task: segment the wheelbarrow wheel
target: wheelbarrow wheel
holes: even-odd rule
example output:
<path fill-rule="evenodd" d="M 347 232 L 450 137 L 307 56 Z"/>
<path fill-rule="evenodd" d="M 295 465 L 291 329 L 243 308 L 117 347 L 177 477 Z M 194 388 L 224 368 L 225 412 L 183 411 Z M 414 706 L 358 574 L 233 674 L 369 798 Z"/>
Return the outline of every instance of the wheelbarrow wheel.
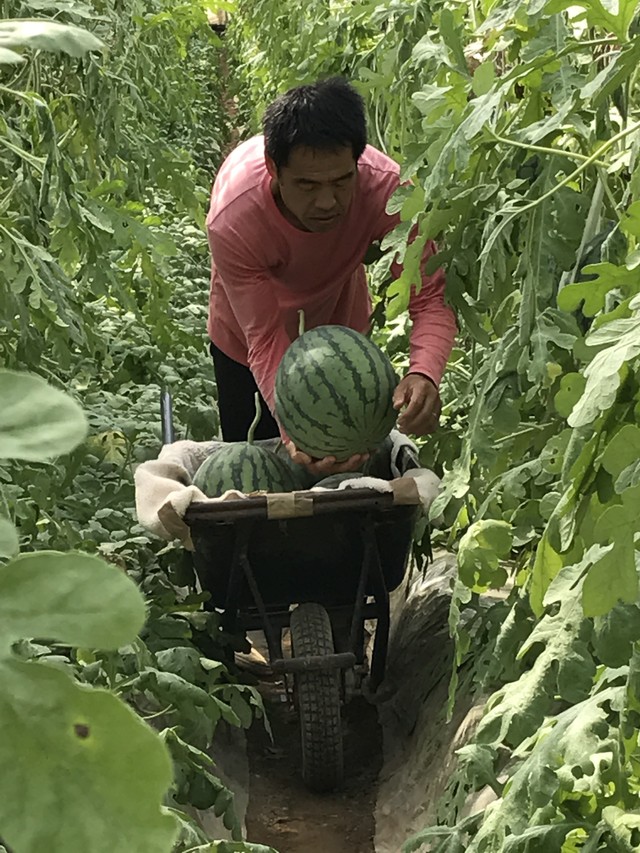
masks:
<path fill-rule="evenodd" d="M 343 747 L 341 721 L 340 671 L 336 669 L 296 674 L 294 681 L 301 726 L 302 774 L 306 786 L 313 791 L 322 792 L 333 790 L 341 785 L 343 774 Z M 293 657 L 329 655 L 334 653 L 334 645 L 330 620 L 326 609 L 317 603 L 306 603 L 297 607 L 291 615 L 290 624 Z"/>

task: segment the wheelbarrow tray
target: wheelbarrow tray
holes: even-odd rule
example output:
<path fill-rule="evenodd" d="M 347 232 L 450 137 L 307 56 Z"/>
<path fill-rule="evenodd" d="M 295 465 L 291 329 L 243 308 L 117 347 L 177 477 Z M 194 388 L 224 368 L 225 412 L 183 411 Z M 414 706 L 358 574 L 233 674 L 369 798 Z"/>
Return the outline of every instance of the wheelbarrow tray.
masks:
<path fill-rule="evenodd" d="M 387 591 L 397 588 L 403 580 L 409 557 L 417 509 L 416 505 L 394 503 L 394 494 L 367 489 L 350 489 L 321 492 L 307 492 L 309 516 L 279 518 L 269 517 L 269 502 L 263 495 L 215 504 L 193 503 L 184 518 L 189 526 L 194 547 L 194 566 L 202 587 L 209 592 L 213 607 L 224 608 L 230 603 L 230 587 L 240 548 L 244 547 L 246 557 L 265 605 L 269 610 L 312 601 L 330 608 L 353 605 L 358 593 L 367 548 L 374 544 Z M 248 583 L 237 583 L 233 593 L 234 605 L 242 609 L 254 606 L 255 599 Z M 365 578 L 364 595 L 374 594 L 376 585 L 373 573 Z"/>

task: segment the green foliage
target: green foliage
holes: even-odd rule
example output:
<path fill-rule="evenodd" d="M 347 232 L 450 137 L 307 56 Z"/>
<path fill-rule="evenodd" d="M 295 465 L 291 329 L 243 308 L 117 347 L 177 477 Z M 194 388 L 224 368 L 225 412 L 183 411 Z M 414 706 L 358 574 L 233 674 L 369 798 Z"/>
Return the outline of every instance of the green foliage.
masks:
<path fill-rule="evenodd" d="M 83 553 L 42 552 L 17 556 L 2 569 L 1 587 L 4 594 L 0 607 L 0 646 L 7 648 L 15 641 L 29 637 L 50 637 L 75 646 L 93 646 L 103 648 L 115 648 L 130 641 L 143 626 L 145 611 L 143 600 L 130 580 L 117 567 Z"/>
<path fill-rule="evenodd" d="M 105 43 L 88 31 L 75 26 L 48 20 L 18 20 L 0 21 L 0 47 L 16 56 L 15 49 L 24 47 L 36 50 L 57 51 L 63 52 L 73 57 L 80 57 L 91 50 L 104 50 Z M 3 53 L 5 62 L 12 63 L 25 60 L 17 54 L 17 59 Z"/>
<path fill-rule="evenodd" d="M 389 253 L 369 265 L 378 338 L 401 371 L 406 365 L 408 324 L 405 311 L 411 283 L 418 279 L 418 257 L 405 246 L 411 227 L 439 241 L 438 262 L 446 268 L 449 298 L 461 320 L 461 333 L 442 386 L 443 426 L 421 449 L 422 462 L 444 474 L 444 491 L 431 509 L 449 524 L 441 542 L 458 548 L 459 571 L 450 618 L 458 666 L 471 660 L 476 687 L 493 693 L 474 742 L 462 753 L 459 770 L 440 812 L 441 822 L 406 844 L 406 851 L 588 851 L 636 850 L 638 799 L 637 736 L 629 733 L 628 715 L 637 721 L 634 645 L 638 640 L 640 356 L 639 102 L 640 12 L 637 2 L 526 3 L 376 2 L 240 2 L 230 33 L 238 64 L 240 107 L 253 131 L 266 102 L 287 86 L 340 72 L 352 79 L 368 103 L 370 140 L 399 161 L 406 184 L 389 204 L 404 220 L 383 247 L 405 261 L 402 278 L 389 284 Z M 467 793 L 490 785 L 499 800 L 470 818 L 458 815 Z M 493 603 L 480 601 L 484 590 L 506 583 L 506 595 Z"/>
<path fill-rule="evenodd" d="M 421 449 L 423 462 L 444 474 L 445 490 L 432 509 L 449 523 L 445 541 L 459 544 L 460 572 L 450 616 L 460 665 L 473 653 L 475 684 L 493 693 L 476 739 L 464 752 L 442 825 L 424 832 L 406 846 L 443 851 L 627 851 L 637 848 L 640 697 L 637 606 L 640 388 L 638 65 L 640 46 L 637 2 L 523 3 L 377 2 L 239 0 L 228 38 L 237 69 L 237 123 L 257 131 L 263 105 L 284 87 L 338 71 L 354 79 L 368 105 L 372 141 L 398 159 L 408 184 L 392 202 L 404 220 L 370 269 L 379 339 L 400 371 L 407 362 L 407 294 L 418 273 L 419 245 L 405 246 L 411 228 L 438 239 L 451 297 L 463 328 L 443 386 L 443 429 Z M 0 360 L 9 371 L 26 366 L 76 398 L 88 414 L 89 438 L 63 459 L 56 458 L 84 435 L 44 429 L 46 419 L 0 416 L 5 439 L 20 443 L 16 427 L 28 427 L 20 460 L 0 463 L 4 513 L 0 523 L 0 556 L 23 560 L 71 549 L 104 556 L 128 571 L 148 599 L 148 617 L 143 635 L 114 651 L 62 650 L 43 641 L 18 640 L 10 678 L 30 666 L 116 692 L 143 715 L 167 719 L 162 735 L 174 759 L 174 783 L 169 811 L 181 826 L 180 848 L 212 845 L 179 811 L 179 803 L 212 804 L 238 839 L 212 849 L 237 849 L 242 842 L 229 794 L 216 777 L 206 751 L 219 720 L 242 726 L 261 713 L 259 701 L 217 660 L 223 638 L 215 614 L 205 613 L 174 548 L 159 549 L 134 522 L 132 466 L 158 452 L 157 397 L 163 384 L 172 386 L 180 434 L 209 439 L 216 428 L 210 410 L 215 391 L 203 349 L 207 258 L 201 226 L 211 172 L 225 145 L 214 37 L 205 33 L 202 6 L 153 0 L 54 3 L 5 1 L 0 42 L 0 264 Z M 471 818 L 458 818 L 465 794 L 489 784 L 498 800 Z M 488 608 L 480 602 L 481 592 L 506 580 L 509 592 Z M 405 268 L 399 281 L 389 284 L 389 261 L 396 251 Z M 85 640 L 81 623 L 69 642 Z M 50 397 L 52 424 L 60 404 Z M 50 442 L 45 464 L 36 453 Z"/>
<path fill-rule="evenodd" d="M 264 713 L 259 697 L 220 662 L 234 640 L 222 634 L 217 614 L 202 611 L 204 596 L 193 591 L 193 573 L 176 548 L 155 543 L 135 521 L 133 473 L 136 464 L 157 454 L 160 445 L 159 400 L 161 387 L 171 387 L 179 436 L 207 440 L 215 434 L 215 387 L 205 347 L 209 259 L 202 224 L 212 174 L 227 138 L 218 63 L 219 41 L 210 31 L 200 2 L 166 3 L 161 0 L 136 0 L 132 3 L 32 0 L 6 2 L 0 27 L 0 357 L 0 397 L 0 563 L 23 553 L 4 568 L 3 627 L 14 654 L 1 662 L 4 702 L 0 710 L 3 762 L 18 769 L 3 788 L 0 834 L 16 853 L 33 849 L 99 851 L 170 850 L 177 831 L 176 852 L 212 841 L 181 809 L 188 804 L 214 808 L 241 850 L 241 831 L 231 793 L 217 777 L 208 751 L 218 723 L 245 726 Z M 155 722 L 164 746 L 140 718 Z M 193 693 L 208 700 L 192 706 Z M 21 610 L 10 608 L 17 595 Z"/>
<path fill-rule="evenodd" d="M 0 369 L 0 392 L 3 402 L 3 409 L 0 415 L 0 459 L 23 459 L 31 461 L 44 461 L 72 450 L 85 438 L 87 431 L 86 418 L 77 403 L 67 395 L 51 387 L 39 377 Z"/>
<path fill-rule="evenodd" d="M 507 572 L 501 563 L 509 556 L 512 546 L 512 537 L 509 525 L 504 521 L 487 520 L 477 522 L 470 527 L 460 541 L 458 553 L 459 576 L 465 585 L 477 592 L 492 588 L 501 588 L 507 580 Z"/>
<path fill-rule="evenodd" d="M 0 665 L 0 679 L 4 697 L 0 709 L 2 740 L 1 758 L 5 766 L 15 769 L 6 779 L 3 800 L 5 807 L 0 815 L 3 836 L 15 851 L 38 851 L 45 842 L 49 850 L 141 851 L 151 853 L 171 850 L 177 829 L 173 818 L 160 812 L 160 805 L 171 780 L 171 766 L 168 755 L 154 733 L 119 699 L 105 691 L 89 691 L 75 685 L 69 675 L 47 665 L 5 660 Z M 19 784 L 21 808 L 39 816 L 38 820 L 24 820 L 24 812 L 12 806 L 15 784 Z"/>
<path fill-rule="evenodd" d="M 145 602 L 133 582 L 114 565 L 83 553 L 40 552 L 18 555 L 0 568 L 0 755 L 4 767 L 15 768 L 5 779 L 0 816 L 1 836 L 18 851 L 55 850 L 89 849 L 97 851 L 170 851 L 176 832 L 175 821 L 159 808 L 172 777 L 168 751 L 128 706 L 106 690 L 87 690 L 75 682 L 70 673 L 45 663 L 19 660 L 12 646 L 33 636 L 69 644 L 114 650 L 135 639 L 145 619 Z M 60 449 L 70 449 L 84 437 L 86 423 L 77 405 L 36 377 L 4 371 L 0 375 L 8 391 L 0 441 L 5 457 L 15 453 L 36 461 L 45 460 Z M 12 525 L 5 518 L 5 557 L 16 551 L 17 539 L 8 534 Z M 24 821 L 24 811 L 41 816 L 38 821 Z M 20 792 L 20 809 L 15 808 L 15 785 Z M 132 760 L 138 772 L 129 773 Z M 63 428 L 68 418 L 68 436 Z"/>

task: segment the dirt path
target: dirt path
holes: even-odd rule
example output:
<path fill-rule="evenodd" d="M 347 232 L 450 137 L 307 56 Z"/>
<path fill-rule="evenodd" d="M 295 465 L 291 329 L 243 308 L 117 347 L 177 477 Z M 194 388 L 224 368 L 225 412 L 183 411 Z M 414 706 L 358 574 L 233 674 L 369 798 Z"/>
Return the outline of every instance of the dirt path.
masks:
<path fill-rule="evenodd" d="M 382 739 L 375 708 L 363 699 L 354 699 L 345 710 L 343 720 L 345 758 L 345 785 L 340 793 L 325 795 L 312 794 L 305 790 L 300 775 L 300 740 L 296 713 L 283 699 L 284 691 L 281 682 L 261 687 L 274 736 L 273 744 L 263 729 L 254 726 L 248 738 L 250 773 L 249 807 L 246 818 L 247 837 L 272 846 L 280 853 L 373 853 L 374 822 L 373 813 L 375 805 L 377 776 L 382 762 Z"/>

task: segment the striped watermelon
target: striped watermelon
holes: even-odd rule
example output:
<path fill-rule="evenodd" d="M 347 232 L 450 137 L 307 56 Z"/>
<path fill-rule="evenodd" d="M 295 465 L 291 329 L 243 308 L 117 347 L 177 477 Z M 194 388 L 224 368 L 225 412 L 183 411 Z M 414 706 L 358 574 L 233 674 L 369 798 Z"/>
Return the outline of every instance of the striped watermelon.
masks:
<path fill-rule="evenodd" d="M 343 326 L 326 325 L 305 332 L 288 347 L 278 368 L 275 387 L 275 408 L 277 417 L 296 447 L 314 458 L 333 456 L 341 462 L 353 455 L 375 450 L 388 435 L 397 420 L 391 397 L 398 382 L 389 359 L 376 345 L 360 333 Z"/>
<path fill-rule="evenodd" d="M 318 475 L 310 473 L 307 468 L 294 462 L 285 447 L 282 445 L 274 451 L 279 459 L 289 469 L 294 485 L 291 490 L 306 490 L 315 485 L 318 480 Z"/>
<path fill-rule="evenodd" d="M 233 442 L 219 449 L 205 460 L 194 475 L 192 482 L 208 497 L 218 497 L 232 488 L 247 494 L 256 491 L 281 492 L 291 491 L 298 488 L 292 468 L 279 456 L 271 450 L 253 443 L 253 435 L 260 417 L 259 397 L 256 393 L 256 417 L 250 428 L 246 442 Z"/>

